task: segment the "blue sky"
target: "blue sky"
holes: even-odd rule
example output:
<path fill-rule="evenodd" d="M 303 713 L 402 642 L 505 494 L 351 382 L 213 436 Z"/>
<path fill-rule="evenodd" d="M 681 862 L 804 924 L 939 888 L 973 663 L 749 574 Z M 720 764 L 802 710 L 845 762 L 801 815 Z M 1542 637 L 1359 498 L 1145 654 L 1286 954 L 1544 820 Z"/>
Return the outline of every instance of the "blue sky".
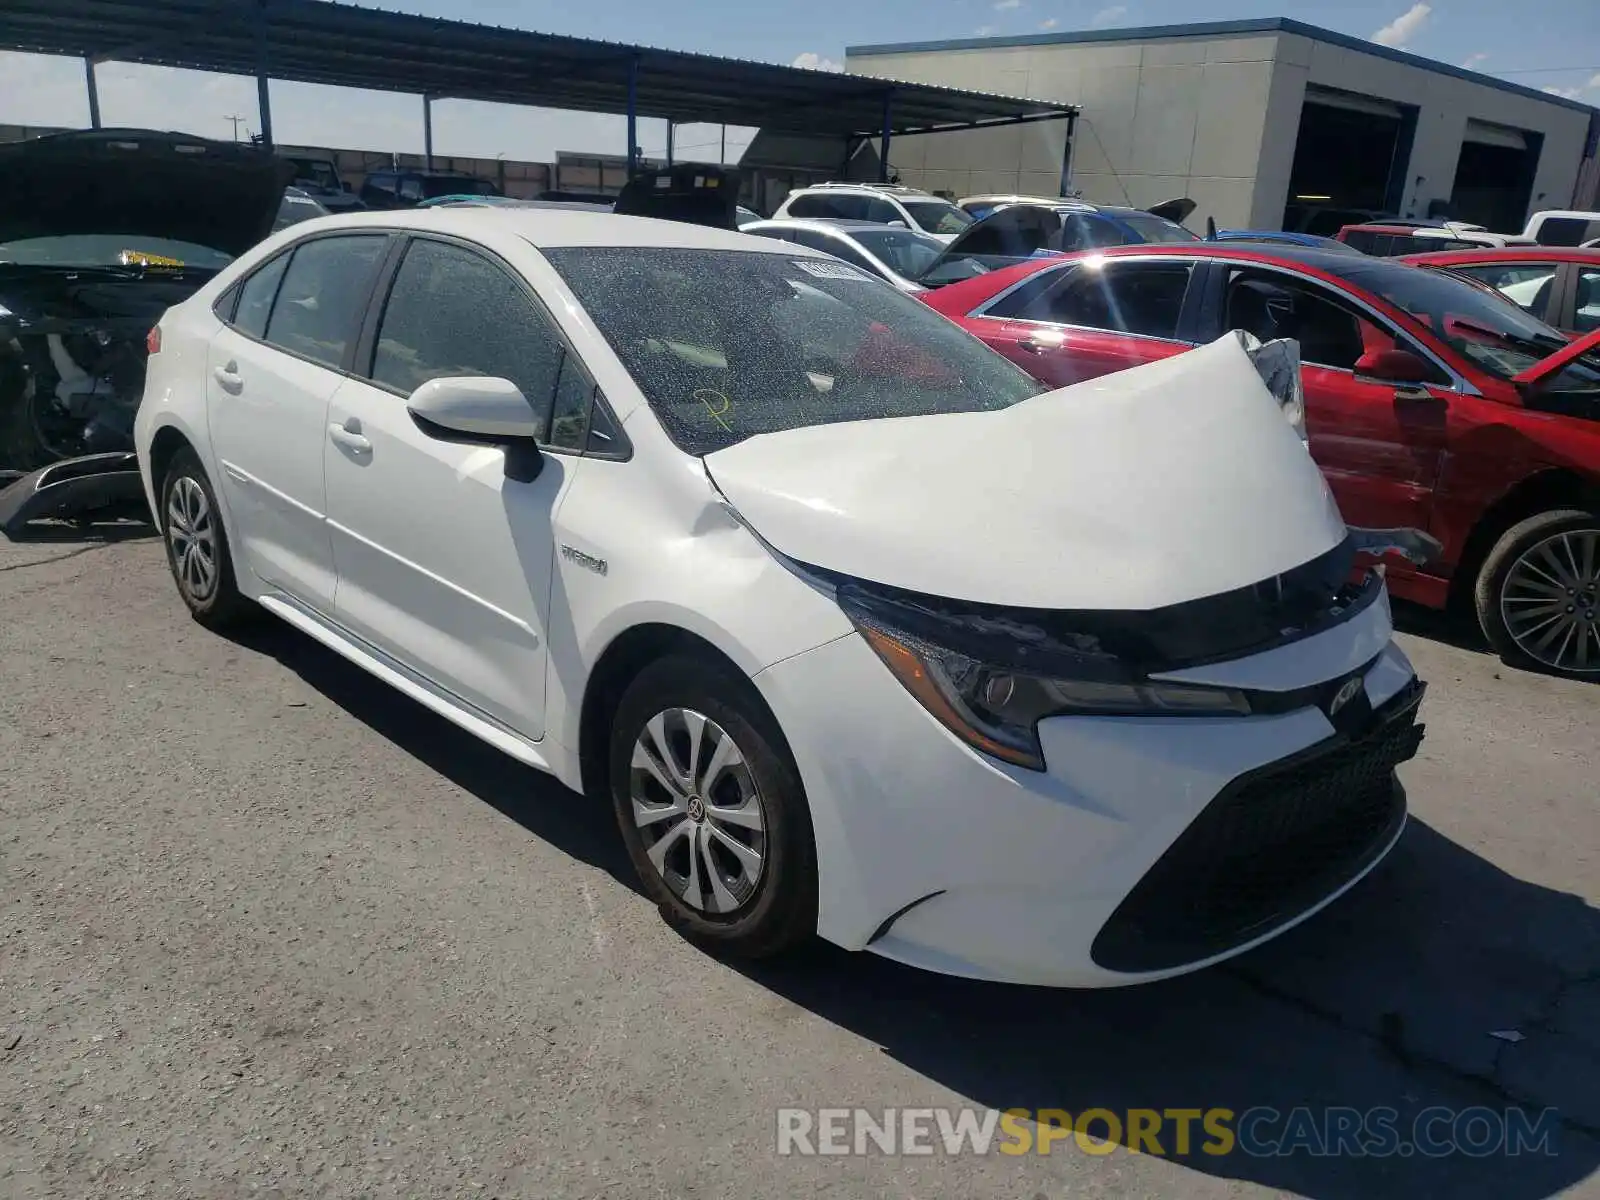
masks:
<path fill-rule="evenodd" d="M 688 10 L 651 0 L 616 0 L 584 7 L 539 0 L 388 0 L 380 7 L 493 24 L 776 62 L 838 68 L 847 45 L 1279 16 L 1294 18 L 1600 105 L 1600 0 L 1356 0 L 1292 5 L 1270 0 L 1229 0 L 1225 3 L 1161 0 L 883 0 L 870 4 L 844 0 L 712 0 Z M 218 137 L 232 136 L 231 114 L 256 128 L 254 85 L 251 81 L 106 63 L 98 71 L 103 117 L 107 124 L 165 127 Z M 622 119 L 607 115 L 554 113 L 451 101 L 434 106 L 436 152 L 547 161 L 558 150 L 621 153 L 625 147 Z M 278 82 L 273 88 L 274 129 L 280 141 L 402 151 L 421 150 L 420 100 L 408 95 L 356 93 Z M 73 61 L 0 54 L 0 123 L 81 126 L 88 122 L 81 66 Z M 681 152 L 715 158 L 718 134 L 714 126 L 681 129 L 676 140 Z M 659 122 L 642 122 L 641 140 L 647 153 L 661 153 L 665 131 Z M 734 130 L 728 139 L 732 159 L 749 136 Z"/>

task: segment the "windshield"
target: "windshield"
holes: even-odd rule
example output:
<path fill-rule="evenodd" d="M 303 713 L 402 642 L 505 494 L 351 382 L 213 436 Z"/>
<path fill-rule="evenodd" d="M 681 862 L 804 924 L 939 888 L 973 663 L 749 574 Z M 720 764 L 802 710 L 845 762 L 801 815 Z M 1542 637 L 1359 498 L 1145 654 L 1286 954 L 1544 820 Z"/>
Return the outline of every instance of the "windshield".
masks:
<path fill-rule="evenodd" d="M 916 200 L 904 199 L 900 201 L 920 228 L 930 233 L 942 235 L 952 235 L 960 233 L 975 221 L 969 213 L 944 200 Z"/>
<path fill-rule="evenodd" d="M 913 231 L 884 228 L 880 229 L 859 229 L 850 231 L 850 236 L 897 274 L 907 279 L 916 279 L 933 264 L 944 251 L 946 245 L 934 237 Z"/>
<path fill-rule="evenodd" d="M 193 243 L 168 238 L 113 234 L 76 234 L 72 235 L 20 239 L 0 244 L 0 262 L 28 266 L 77 267 L 110 267 L 151 265 L 161 267 L 188 267 L 217 271 L 232 262 L 232 256 L 224 252 Z"/>
<path fill-rule="evenodd" d="M 1568 344 L 1568 338 L 1525 312 L 1512 301 L 1487 285 L 1458 276 L 1377 260 L 1341 260 L 1332 269 L 1345 279 L 1376 294 L 1420 320 L 1440 340 L 1484 371 L 1507 381 Z M 1553 390 L 1592 390 L 1600 387 L 1600 355 L 1589 354 L 1565 368 L 1545 386 Z"/>
<path fill-rule="evenodd" d="M 324 160 L 292 159 L 296 169 L 296 181 L 309 181 L 315 186 L 334 191 L 340 190 L 339 179 L 331 163 Z"/>
<path fill-rule="evenodd" d="M 1134 211 L 1116 211 L 1115 219 L 1129 227 L 1146 243 L 1166 243 L 1200 241 L 1197 235 L 1181 225 L 1153 214 Z"/>
<path fill-rule="evenodd" d="M 313 198 L 302 191 L 291 189 L 284 193 L 273 228 L 274 232 L 300 222 L 329 214 L 329 210 Z"/>
<path fill-rule="evenodd" d="M 544 250 L 634 379 L 675 444 L 691 455 L 709 454 L 755 435 L 842 421 L 1002 409 L 1045 390 L 1043 385 L 929 308 L 862 270 L 835 260 L 756 251 L 581 247 Z"/>

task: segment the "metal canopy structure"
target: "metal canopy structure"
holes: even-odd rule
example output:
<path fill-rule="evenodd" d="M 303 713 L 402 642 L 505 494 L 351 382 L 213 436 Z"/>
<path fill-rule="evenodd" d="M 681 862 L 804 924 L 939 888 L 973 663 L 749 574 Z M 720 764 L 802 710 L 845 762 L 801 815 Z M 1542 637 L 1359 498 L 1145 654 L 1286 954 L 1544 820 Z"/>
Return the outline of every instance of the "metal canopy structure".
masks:
<path fill-rule="evenodd" d="M 884 164 L 890 137 L 1074 117 L 1076 106 L 504 28 L 365 8 L 323 0 L 6 0 L 0 7 L 0 48 L 83 58 L 93 123 L 99 124 L 93 69 L 98 62 L 119 61 L 257 77 L 263 138 L 272 143 L 268 78 L 424 96 L 426 140 L 432 143 L 428 103 L 447 98 L 628 115 L 631 160 L 637 145 L 634 122 L 639 115 L 679 123 L 731 124 L 846 139 L 881 139 Z"/>

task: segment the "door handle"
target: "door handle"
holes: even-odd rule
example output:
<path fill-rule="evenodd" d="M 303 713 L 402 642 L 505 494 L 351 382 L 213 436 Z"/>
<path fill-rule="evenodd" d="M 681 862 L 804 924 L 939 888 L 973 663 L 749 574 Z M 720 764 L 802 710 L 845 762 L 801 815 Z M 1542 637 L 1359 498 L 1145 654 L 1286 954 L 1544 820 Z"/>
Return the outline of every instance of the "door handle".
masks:
<path fill-rule="evenodd" d="M 1019 339 L 1018 345 L 1024 350 L 1030 353 L 1040 355 L 1062 349 L 1066 340 L 1064 335 L 1051 332 L 1042 332 L 1037 334 L 1029 333 Z"/>
<path fill-rule="evenodd" d="M 330 423 L 329 432 L 332 441 L 344 448 L 358 454 L 371 453 L 373 443 L 359 432 L 359 426 L 354 430 L 338 423 Z"/>
<path fill-rule="evenodd" d="M 237 371 L 237 364 L 231 361 L 224 366 L 214 367 L 213 374 L 217 382 L 223 389 L 231 394 L 237 394 L 242 390 L 243 380 Z"/>

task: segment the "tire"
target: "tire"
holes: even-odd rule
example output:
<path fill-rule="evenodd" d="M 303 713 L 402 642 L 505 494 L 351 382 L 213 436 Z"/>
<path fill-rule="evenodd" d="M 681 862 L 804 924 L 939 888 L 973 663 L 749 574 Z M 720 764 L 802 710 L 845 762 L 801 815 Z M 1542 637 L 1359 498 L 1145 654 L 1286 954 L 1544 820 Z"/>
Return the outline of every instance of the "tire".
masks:
<path fill-rule="evenodd" d="M 622 694 L 610 732 L 609 775 L 613 803 L 623 839 L 644 888 L 671 927 L 705 948 L 736 957 L 761 959 L 785 950 L 815 933 L 817 901 L 816 856 L 809 810 L 799 775 L 780 731 L 750 682 L 731 668 L 677 653 L 646 666 Z M 642 741 L 656 750 L 655 771 L 634 768 L 635 749 Z M 688 756 L 696 717 L 701 718 L 698 767 Z M 635 817 L 636 792 L 655 819 L 642 822 Z M 700 796 L 706 767 L 718 767 L 705 796 Z M 721 747 L 726 736 L 740 761 L 731 764 Z M 729 838 L 744 845 L 742 856 L 729 846 Z M 759 855 L 759 867 L 752 868 L 750 854 Z"/>
<path fill-rule="evenodd" d="M 194 619 L 207 628 L 220 631 L 240 626 L 255 614 L 255 606 L 238 591 L 227 538 L 213 488 L 196 453 L 186 447 L 176 453 L 161 484 L 159 518 L 169 566 L 181 597 Z"/>
<path fill-rule="evenodd" d="M 1573 508 L 1539 513 L 1508 528 L 1488 553 L 1475 583 L 1474 596 L 1479 623 L 1490 645 L 1509 664 L 1575 679 L 1600 680 L 1600 514 Z M 1541 599 L 1548 596 L 1549 622 L 1539 623 L 1547 614 Z"/>

